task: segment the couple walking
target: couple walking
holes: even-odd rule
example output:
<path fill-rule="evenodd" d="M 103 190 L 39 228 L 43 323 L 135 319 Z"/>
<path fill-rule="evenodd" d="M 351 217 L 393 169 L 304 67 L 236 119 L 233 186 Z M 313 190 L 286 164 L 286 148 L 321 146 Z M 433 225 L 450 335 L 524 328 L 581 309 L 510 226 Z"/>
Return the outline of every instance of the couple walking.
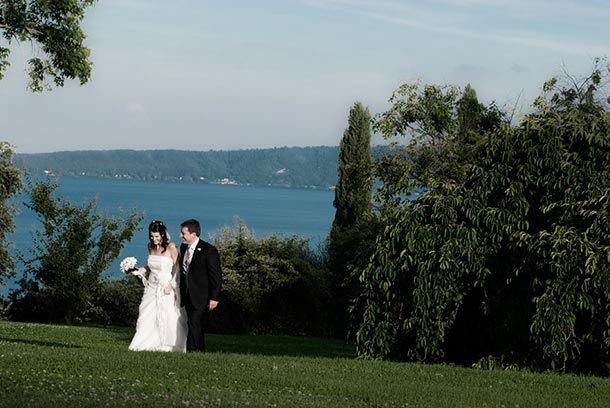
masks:
<path fill-rule="evenodd" d="M 205 351 L 205 333 L 209 314 L 218 304 L 221 286 L 221 274 L 220 259 L 217 249 L 209 243 L 200 239 L 201 228 L 198 220 L 188 219 L 181 224 L 181 243 L 180 252 L 172 241 L 163 222 L 154 220 L 149 226 L 148 264 L 131 273 L 142 277 L 145 287 L 139 311 L 135 334 L 128 349 L 136 351 Z M 148 279 L 143 277 L 148 271 Z"/>

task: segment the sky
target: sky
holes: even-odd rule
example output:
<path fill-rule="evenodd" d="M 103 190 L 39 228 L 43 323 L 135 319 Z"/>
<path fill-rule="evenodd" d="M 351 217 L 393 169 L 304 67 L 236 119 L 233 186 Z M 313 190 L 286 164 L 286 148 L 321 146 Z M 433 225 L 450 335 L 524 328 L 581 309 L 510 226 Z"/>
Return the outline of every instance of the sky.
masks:
<path fill-rule="evenodd" d="M 101 0 L 87 11 L 83 24 L 94 68 L 90 82 L 82 86 L 76 81 L 37 95 L 27 90 L 26 62 L 35 52 L 29 43 L 13 44 L 9 70 L 0 82 L 0 139 L 12 142 L 16 153 L 36 153 L 62 151 L 128 149 L 227 150 L 301 146 L 338 146 L 346 126 L 350 107 L 359 100 L 375 115 L 389 109 L 388 99 L 403 81 L 421 80 L 423 84 L 473 86 L 482 102 L 494 101 L 500 106 L 525 112 L 545 80 L 567 71 L 577 77 L 590 73 L 595 57 L 610 56 L 610 3 L 605 0 L 327 0 Z M 380 136 L 374 135 L 373 144 L 384 143 Z"/>

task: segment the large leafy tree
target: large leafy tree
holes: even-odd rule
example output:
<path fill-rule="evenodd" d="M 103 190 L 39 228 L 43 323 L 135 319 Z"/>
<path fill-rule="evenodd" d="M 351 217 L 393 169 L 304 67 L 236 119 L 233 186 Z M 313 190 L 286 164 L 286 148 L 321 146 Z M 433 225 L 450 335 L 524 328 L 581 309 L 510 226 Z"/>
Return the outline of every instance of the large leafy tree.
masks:
<path fill-rule="evenodd" d="M 13 202 L 9 201 L 21 191 L 22 187 L 21 175 L 19 171 L 13 164 L 13 153 L 11 145 L 7 142 L 0 142 L 0 237 L 0 241 L 8 244 L 7 235 L 13 232 L 15 227 L 14 218 L 16 210 Z M 0 246 L 0 283 L 13 272 L 14 262 L 9 252 L 7 244 Z"/>
<path fill-rule="evenodd" d="M 441 185 L 451 189 L 471 171 L 472 163 L 469 159 L 488 135 L 504 123 L 504 116 L 493 103 L 486 107 L 478 102 L 474 88 L 467 86 L 463 93 L 455 86 L 424 85 L 418 80 L 400 85 L 389 100 L 392 105 L 389 110 L 377 116 L 374 128 L 386 138 L 408 137 L 409 141 L 405 146 L 397 145 L 375 163 L 376 174 L 381 182 L 377 197 L 380 203 L 379 210 L 384 229 L 377 239 L 370 263 L 361 268 L 360 280 L 364 289 L 358 302 L 365 304 L 361 317 L 353 316 L 354 320 L 361 319 L 362 323 L 357 334 L 360 356 L 367 358 L 420 358 L 412 344 L 414 331 L 407 324 L 407 314 L 414 305 L 414 273 L 423 272 L 418 265 L 406 264 L 413 258 L 408 251 L 414 251 L 416 246 L 437 235 L 442 236 L 447 232 L 444 226 L 433 222 L 424 226 L 416 211 L 418 205 Z M 424 353 L 428 359 L 429 349 L 436 350 L 434 344 L 429 344 Z M 417 200 L 417 196 L 424 191 L 428 192 Z M 430 257 L 424 254 L 426 260 L 431 261 Z M 427 203 L 420 208 L 428 209 Z M 362 313 L 357 309 L 352 309 L 356 313 Z M 442 203 L 437 207 L 446 208 Z"/>
<path fill-rule="evenodd" d="M 97 291 L 101 275 L 118 256 L 126 241 L 130 241 L 143 217 L 134 210 L 125 216 L 121 213 L 113 216 L 98 213 L 95 199 L 80 205 L 71 203 L 69 200 L 53 195 L 59 183 L 51 177 L 42 181 L 34 182 L 29 181 L 27 187 L 29 198 L 25 205 L 37 214 L 40 225 L 33 234 L 33 247 L 30 251 L 33 256 L 29 258 L 21 252 L 20 258 L 26 266 L 23 278 L 19 282 L 19 288 L 12 292 L 11 297 L 13 301 L 11 313 L 14 318 L 26 320 L 73 323 L 83 319 L 87 312 L 93 295 Z"/>
<path fill-rule="evenodd" d="M 475 90 L 468 84 L 462 93 L 458 87 L 449 85 L 441 86 L 422 84 L 420 80 L 405 82 L 394 92 L 389 101 L 392 105 L 390 109 L 375 118 L 374 129 L 390 141 L 400 137 L 408 138 L 407 146 L 392 142 L 394 151 L 382 157 L 376 164 L 376 174 L 382 182 L 379 192 L 379 197 L 385 208 L 391 212 L 397 204 L 410 202 L 421 189 L 429 187 L 433 180 L 451 179 L 460 180 L 469 170 L 469 159 L 484 137 L 505 122 L 505 116 L 493 102 L 487 107 L 479 102 Z"/>
<path fill-rule="evenodd" d="M 610 119 L 604 99 L 596 99 L 601 88 L 604 71 L 597 69 L 587 78 L 561 83 L 553 79 L 544 85 L 544 94 L 535 103 L 535 110 L 515 126 L 493 126 L 487 134 L 479 127 L 480 139 L 467 160 L 457 160 L 452 167 L 463 169 L 450 177 L 428 177 L 426 193 L 412 204 L 393 205 L 388 227 L 378 241 L 372 263 L 362 273 L 366 308 L 358 336 L 359 355 L 371 358 L 402 358 L 428 361 L 451 360 L 469 364 L 492 360 L 546 369 L 605 371 L 610 360 L 610 325 L 608 321 L 610 292 L 610 208 L 607 193 L 610 189 Z"/>
<path fill-rule="evenodd" d="M 29 87 L 32 91 L 39 92 L 51 86 L 46 82 L 46 78 L 51 78 L 56 86 L 63 86 L 66 78 L 71 79 L 78 78 L 81 84 L 87 83 L 91 74 L 90 49 L 84 46 L 85 35 L 80 26 L 86 9 L 94 4 L 97 0 L 0 0 L 0 31 L 6 43 L 0 42 L 0 81 L 9 64 L 10 46 L 13 42 L 30 42 L 36 51 L 34 56 L 28 62 Z"/>

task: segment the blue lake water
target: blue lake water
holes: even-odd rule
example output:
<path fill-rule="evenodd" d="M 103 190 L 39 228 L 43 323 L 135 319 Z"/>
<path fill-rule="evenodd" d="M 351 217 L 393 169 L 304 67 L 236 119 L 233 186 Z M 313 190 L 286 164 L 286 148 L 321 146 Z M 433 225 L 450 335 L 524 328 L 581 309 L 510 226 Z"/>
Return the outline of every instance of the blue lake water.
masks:
<path fill-rule="evenodd" d="M 139 213 L 145 214 L 141 230 L 136 232 L 131 242 L 127 243 L 118 260 L 105 272 L 103 276 L 121 276 L 117 265 L 125 256 L 133 256 L 143 261 L 147 256 L 146 245 L 148 241 L 147 225 L 153 220 L 161 220 L 166 224 L 174 241 L 179 244 L 180 223 L 189 218 L 197 218 L 202 226 L 202 238 L 208 240 L 211 233 L 219 232 L 222 227 L 234 224 L 237 217 L 246 224 L 256 237 L 260 238 L 275 234 L 282 236 L 296 235 L 309 239 L 314 248 L 327 237 L 336 211 L 332 205 L 335 191 L 244 186 L 140 181 L 70 177 L 61 177 L 56 193 L 76 204 L 82 204 L 97 197 L 99 212 L 113 214 L 120 208 L 127 214 L 135 207 Z M 8 239 L 23 252 L 34 238 L 32 232 L 37 222 L 34 214 L 21 207 L 21 212 L 15 219 L 17 230 Z M 7 287 L 0 289 L 4 293 L 15 284 L 8 282 Z"/>

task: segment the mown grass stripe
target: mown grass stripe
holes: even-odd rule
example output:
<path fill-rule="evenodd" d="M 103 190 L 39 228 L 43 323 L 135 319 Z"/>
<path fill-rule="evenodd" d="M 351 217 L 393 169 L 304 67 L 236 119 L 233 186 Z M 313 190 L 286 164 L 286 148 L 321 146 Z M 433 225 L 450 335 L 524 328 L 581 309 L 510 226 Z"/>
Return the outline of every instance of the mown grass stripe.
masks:
<path fill-rule="evenodd" d="M 0 321 L 0 406 L 23 407 L 173 406 L 342 407 L 606 407 L 610 393 L 610 379 L 580 376 L 532 373 L 523 371 L 484 371 L 444 365 L 427 365 L 377 361 L 355 360 L 354 347 L 333 339 L 275 336 L 238 336 L 210 335 L 209 352 L 202 354 L 131 352 L 126 349 L 134 329 L 60 326 Z"/>

